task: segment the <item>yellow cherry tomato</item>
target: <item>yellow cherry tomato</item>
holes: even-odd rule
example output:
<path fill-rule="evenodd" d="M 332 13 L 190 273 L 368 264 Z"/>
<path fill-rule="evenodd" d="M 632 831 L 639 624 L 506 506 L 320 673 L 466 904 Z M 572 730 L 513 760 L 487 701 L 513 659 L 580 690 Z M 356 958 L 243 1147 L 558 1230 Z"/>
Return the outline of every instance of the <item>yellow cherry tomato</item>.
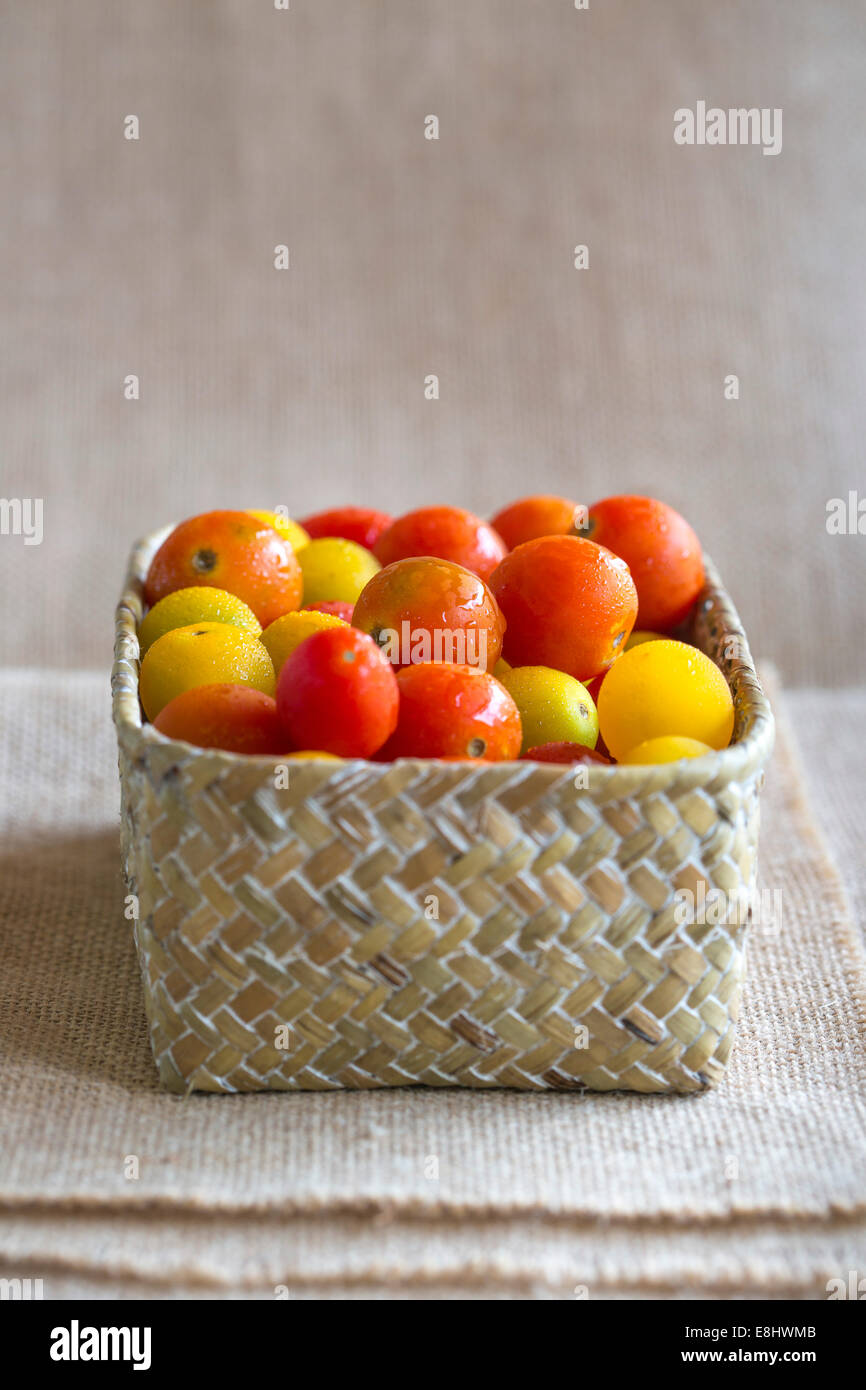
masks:
<path fill-rule="evenodd" d="M 195 586 L 174 591 L 156 603 L 143 619 L 139 631 L 140 652 L 142 656 L 155 641 L 169 631 L 198 622 L 211 621 L 237 626 L 257 636 L 261 633 L 261 625 L 248 605 L 235 595 L 218 588 L 207 586 Z"/>
<path fill-rule="evenodd" d="M 258 638 L 238 627 L 225 623 L 206 621 L 171 630 L 153 642 L 142 661 L 140 671 L 140 697 L 147 718 L 152 721 L 167 703 L 186 690 L 213 684 L 238 684 L 250 686 L 272 697 L 275 692 L 275 677 L 270 655 Z"/>
<path fill-rule="evenodd" d="M 365 585 L 382 568 L 371 552 L 354 542 L 343 538 L 326 537 L 313 540 L 298 553 L 297 557 L 303 572 L 304 588 L 303 601 L 305 605 L 326 601 L 340 601 L 354 604 Z"/>
<path fill-rule="evenodd" d="M 298 523 L 282 513 L 265 510 L 259 510 L 247 509 L 249 514 L 273 527 L 292 548 L 296 552 L 310 543 L 310 537 L 304 528 Z"/>
<path fill-rule="evenodd" d="M 311 760 L 344 761 L 337 755 L 322 751 L 312 750 L 305 750 L 291 753 L 287 756 L 289 760 Z"/>
<path fill-rule="evenodd" d="M 511 672 L 513 668 L 505 659 L 500 657 L 494 666 L 491 674 L 496 678 L 501 681 L 505 675 Z"/>
<path fill-rule="evenodd" d="M 583 685 L 566 673 L 543 666 L 524 666 L 512 669 L 498 678 L 511 695 L 520 713 L 523 735 L 521 753 L 547 743 L 560 742 L 578 743 L 589 748 L 594 748 L 598 737 L 598 719 L 595 704 Z"/>
<path fill-rule="evenodd" d="M 734 724 L 733 702 L 726 680 L 717 666 L 702 651 L 681 642 L 665 639 L 644 643 L 623 654 L 608 671 L 599 691 L 598 710 L 601 736 L 614 758 L 621 762 L 636 745 L 666 735 L 682 736 L 698 740 L 714 749 L 722 749 L 729 744 Z"/>
<path fill-rule="evenodd" d="M 689 737 L 667 735 L 646 740 L 632 749 L 619 761 L 623 764 L 642 764 L 646 765 L 666 763 L 703 756 L 714 751 L 709 745 Z"/>
<path fill-rule="evenodd" d="M 314 611 L 296 611 L 288 613 L 277 619 L 266 628 L 261 637 L 262 642 L 269 652 L 277 677 L 286 660 L 304 639 L 316 632 L 337 626 L 350 626 L 336 615 Z"/>
<path fill-rule="evenodd" d="M 630 635 L 625 644 L 624 651 L 628 651 L 635 647 L 651 641 L 666 640 L 664 634 L 660 634 L 649 630 L 635 630 Z"/>

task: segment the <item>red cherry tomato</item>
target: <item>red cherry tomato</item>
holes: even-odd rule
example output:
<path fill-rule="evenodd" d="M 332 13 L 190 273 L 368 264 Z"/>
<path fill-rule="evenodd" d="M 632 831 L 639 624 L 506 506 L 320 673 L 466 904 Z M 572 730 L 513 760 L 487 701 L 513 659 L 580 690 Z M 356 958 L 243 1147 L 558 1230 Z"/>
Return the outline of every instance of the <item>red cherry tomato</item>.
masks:
<path fill-rule="evenodd" d="M 633 628 L 637 611 L 637 593 L 625 562 L 592 541 L 570 536 L 552 536 L 526 542 L 508 554 L 491 577 L 490 586 L 507 622 L 502 656 L 513 666 L 538 665 L 564 671 L 583 683 L 610 667 Z"/>
<path fill-rule="evenodd" d="M 281 718 L 297 750 L 312 749 L 344 757 L 371 758 L 396 728 L 399 700 L 397 681 L 392 669 L 370 637 L 354 628 L 335 627 L 320 631 L 305 639 L 284 663 L 277 684 L 277 707 Z"/>
<path fill-rule="evenodd" d="M 547 495 L 533 495 L 514 502 L 500 511 L 491 519 L 491 524 L 509 548 L 513 549 L 527 541 L 550 535 L 574 535 L 580 532 L 582 523 L 586 518 L 586 509 L 569 499 Z"/>
<path fill-rule="evenodd" d="M 432 557 L 412 557 L 384 567 L 367 584 L 356 602 L 352 621 L 356 627 L 371 634 L 395 666 L 421 661 L 444 660 L 491 670 L 500 656 L 504 622 L 488 586 L 475 574 L 457 564 Z"/>
<path fill-rule="evenodd" d="M 522 739 L 520 716 L 512 698 L 497 680 L 476 668 L 448 663 L 425 663 L 406 667 L 396 676 L 400 692 L 399 718 L 395 731 L 379 755 L 383 760 L 404 757 L 478 759 L 485 761 L 509 760 L 518 758 Z"/>
<path fill-rule="evenodd" d="M 626 561 L 637 589 L 639 604 L 638 620 L 641 628 L 667 633 L 688 615 L 705 583 L 700 541 L 689 523 L 669 505 L 651 498 L 625 495 L 608 498 L 591 507 L 586 535 Z"/>
<path fill-rule="evenodd" d="M 379 537 L 393 521 L 392 515 L 373 509 L 355 506 L 346 506 L 327 510 L 309 516 L 300 523 L 312 539 L 336 537 L 351 540 L 369 550 L 373 549 Z"/>
<path fill-rule="evenodd" d="M 506 547 L 501 537 L 485 522 L 470 512 L 452 506 L 430 506 L 410 512 L 400 517 L 383 533 L 374 547 L 374 553 L 384 567 L 404 558 L 423 556 L 434 556 L 460 565 L 486 580 L 506 553 Z"/>
<path fill-rule="evenodd" d="M 344 621 L 351 624 L 354 607 L 352 603 L 336 600 L 325 600 L 304 605 L 301 611 L 315 611 L 339 617 Z"/>
<path fill-rule="evenodd" d="M 522 760 L 527 760 L 561 764 L 593 763 L 610 766 L 611 760 L 603 754 L 580 744 L 559 741 L 549 743 L 532 748 L 522 755 Z"/>

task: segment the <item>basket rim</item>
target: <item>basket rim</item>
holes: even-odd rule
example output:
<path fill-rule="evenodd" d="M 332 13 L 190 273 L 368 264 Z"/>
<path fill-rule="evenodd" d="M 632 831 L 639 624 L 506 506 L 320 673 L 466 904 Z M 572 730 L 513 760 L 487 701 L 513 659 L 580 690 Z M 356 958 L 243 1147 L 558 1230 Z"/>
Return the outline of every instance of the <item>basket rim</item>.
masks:
<path fill-rule="evenodd" d="M 693 788 L 720 788 L 729 783 L 743 781 L 765 767 L 773 748 L 775 730 L 772 710 L 758 678 L 741 620 L 711 558 L 704 552 L 705 584 L 694 608 L 720 623 L 719 644 L 735 637 L 737 655 L 717 663 L 726 678 L 740 716 L 743 733 L 725 749 L 699 758 L 651 766 L 586 764 L 569 765 L 516 761 L 491 762 L 482 772 L 492 794 L 500 783 L 512 784 L 520 773 L 552 791 L 574 781 L 577 768 L 586 773 L 585 783 L 574 791 L 607 800 L 632 797 L 641 793 L 683 791 Z M 121 595 L 116 607 L 114 654 L 111 676 L 112 713 L 119 744 L 131 756 L 143 757 L 160 749 L 163 757 L 175 748 L 184 758 L 197 757 L 212 762 L 216 776 L 236 767 L 268 769 L 290 760 L 290 755 L 247 755 L 216 749 L 205 749 L 165 736 L 143 719 L 138 693 L 139 657 L 138 627 L 144 612 L 143 583 L 153 554 L 175 527 L 170 524 L 141 537 L 131 549 Z M 447 763 L 437 759 L 406 758 L 383 764 L 362 759 L 346 759 L 339 763 L 314 759 L 292 763 L 292 773 L 311 787 L 356 778 L 360 770 L 371 779 L 391 776 L 395 767 L 447 778 L 457 784 L 471 771 L 477 777 L 480 770 L 476 764 Z"/>

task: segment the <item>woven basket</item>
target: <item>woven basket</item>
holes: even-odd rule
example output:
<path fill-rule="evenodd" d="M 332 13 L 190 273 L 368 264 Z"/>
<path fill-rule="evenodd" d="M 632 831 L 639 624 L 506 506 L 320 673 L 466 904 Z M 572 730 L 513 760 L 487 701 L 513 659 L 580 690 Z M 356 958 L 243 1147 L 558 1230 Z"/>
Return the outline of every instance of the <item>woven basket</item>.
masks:
<path fill-rule="evenodd" d="M 727 674 L 737 712 L 733 744 L 723 752 L 685 763 L 645 767 L 592 765 L 584 788 L 576 768 L 520 762 L 479 765 L 412 760 L 284 763 L 192 747 L 143 724 L 137 690 L 142 581 L 164 531 L 136 545 L 117 616 L 113 690 L 122 794 L 122 845 L 129 891 L 137 897 L 136 938 L 154 1058 L 164 1085 L 176 1092 L 364 1088 L 409 1085 L 697 1092 L 719 1081 L 730 1051 L 743 977 L 744 912 L 695 912 L 684 925 L 680 891 L 749 895 L 755 885 L 759 787 L 773 740 L 773 724 L 735 611 L 710 563 L 690 636 Z"/>

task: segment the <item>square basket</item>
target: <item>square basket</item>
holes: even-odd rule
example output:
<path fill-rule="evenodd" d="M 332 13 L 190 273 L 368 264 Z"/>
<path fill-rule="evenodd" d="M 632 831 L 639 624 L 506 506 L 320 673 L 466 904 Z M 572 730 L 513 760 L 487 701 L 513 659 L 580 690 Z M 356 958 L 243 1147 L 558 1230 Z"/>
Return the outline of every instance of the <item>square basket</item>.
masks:
<path fill-rule="evenodd" d="M 122 794 L 122 848 L 129 891 L 138 900 L 135 932 L 153 1053 L 163 1084 L 174 1092 L 365 1088 L 412 1085 L 696 1093 L 720 1081 L 730 1051 L 743 978 L 743 942 L 755 880 L 760 788 L 773 740 L 773 717 L 758 681 L 739 619 L 710 562 L 688 636 L 719 665 L 729 682 L 737 715 L 730 748 L 692 761 L 656 766 L 568 767 L 520 762 L 479 765 L 429 761 L 292 763 L 198 748 L 168 739 L 143 721 L 137 692 L 143 576 L 167 529 L 136 544 L 117 614 L 112 686 Z M 735 905 L 734 911 L 683 912 L 689 894 Z"/>

